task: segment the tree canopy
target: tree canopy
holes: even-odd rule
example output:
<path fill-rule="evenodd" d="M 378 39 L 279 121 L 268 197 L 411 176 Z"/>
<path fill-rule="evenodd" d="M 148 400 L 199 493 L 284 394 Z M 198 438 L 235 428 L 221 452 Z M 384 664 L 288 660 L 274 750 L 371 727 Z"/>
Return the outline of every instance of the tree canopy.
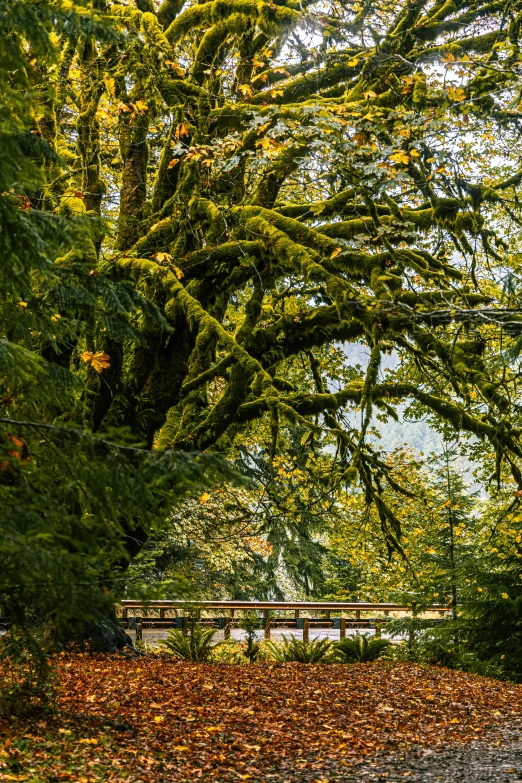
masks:
<path fill-rule="evenodd" d="M 249 427 L 266 427 L 268 473 L 284 448 L 283 427 L 290 426 L 313 453 L 326 436 L 336 447 L 331 482 L 359 481 L 391 548 L 400 548 L 400 520 L 386 496 L 388 490 L 409 495 L 367 435 L 373 417 L 394 418 L 405 407 L 473 435 L 496 455 L 496 476 L 506 467 L 522 490 L 517 351 L 522 324 L 518 290 L 520 205 L 520 10 L 517 3 L 414 0 L 352 3 L 285 0 L 215 0 L 187 5 L 175 0 L 110 3 L 2 2 L 1 8 L 5 21 L 1 129 L 6 144 L 2 167 L 2 359 L 4 366 L 0 415 L 6 430 L 4 488 L 24 487 L 23 476 L 45 465 L 41 435 L 27 436 L 60 427 L 59 468 L 49 486 L 57 487 L 81 436 L 114 456 L 83 463 L 97 470 L 105 495 L 83 486 L 59 497 L 75 517 L 93 513 L 91 499 L 125 497 L 129 508 L 119 515 L 128 552 L 137 551 L 152 527 L 132 506 L 139 496 L 148 512 L 160 501 L 138 489 L 145 476 L 148 489 L 156 490 L 153 467 L 166 477 L 179 452 L 227 452 L 242 445 Z M 121 469 L 125 445 L 144 447 L 152 474 L 135 462 L 123 484 L 101 473 L 108 466 Z M 366 368 L 350 362 L 351 351 L 363 345 L 369 350 Z M 393 355 L 396 369 L 384 375 L 385 355 Z M 114 517 L 97 506 L 103 526 Z"/>
<path fill-rule="evenodd" d="M 131 342 L 108 321 L 116 310 L 95 319 L 79 339 L 57 337 L 50 361 L 87 371 L 87 388 L 70 416 L 94 432 L 122 423 L 156 449 L 227 449 L 246 423 L 268 416 L 275 454 L 280 422 L 288 418 L 312 429 L 319 423 L 335 434 L 346 467 L 356 468 L 370 498 L 380 507 L 383 524 L 392 538 L 395 519 L 381 499 L 379 476 L 387 471 L 363 438 L 375 407 L 390 416 L 405 399 L 490 443 L 520 479 L 518 421 L 509 399 L 518 373 L 498 363 L 503 337 L 521 332 L 516 300 L 502 287 L 518 260 L 510 238 L 519 221 L 517 187 L 522 177 L 518 156 L 519 15 L 515 6 L 498 3 L 391 2 L 383 4 L 214 2 L 183 6 L 179 2 L 94 5 L 91 18 L 112 30 L 112 40 L 98 41 L 95 33 L 61 43 L 61 54 L 50 70 L 31 60 L 26 67 L 42 91 L 34 127 L 58 154 L 36 207 L 89 218 L 80 239 L 56 262 L 61 268 L 79 265 L 100 279 L 120 280 L 151 304 L 134 319 L 141 340 Z M 336 385 L 320 350 L 354 342 L 368 345 L 369 367 Z M 379 373 L 382 355 L 397 350 L 408 373 L 386 382 Z M 299 360 L 309 368 L 300 385 L 288 381 L 289 366 Z M 342 414 L 350 405 L 362 410 L 360 426 L 345 426 Z"/>

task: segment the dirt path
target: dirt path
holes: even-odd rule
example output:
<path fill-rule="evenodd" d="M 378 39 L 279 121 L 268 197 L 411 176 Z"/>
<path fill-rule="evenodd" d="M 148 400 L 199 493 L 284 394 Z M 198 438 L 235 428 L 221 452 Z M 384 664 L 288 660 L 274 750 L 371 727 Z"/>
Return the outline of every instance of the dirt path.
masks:
<path fill-rule="evenodd" d="M 477 740 L 463 746 L 455 746 L 434 750 L 419 748 L 403 754 L 397 753 L 353 763 L 349 769 L 340 769 L 338 764 L 325 765 L 320 769 L 281 774 L 277 772 L 261 775 L 260 779 L 272 783 L 363 783 L 371 781 L 385 781 L 389 783 L 471 783 L 522 783 L 522 736 L 518 729 L 503 728 L 501 744 L 493 744 L 487 740 Z"/>

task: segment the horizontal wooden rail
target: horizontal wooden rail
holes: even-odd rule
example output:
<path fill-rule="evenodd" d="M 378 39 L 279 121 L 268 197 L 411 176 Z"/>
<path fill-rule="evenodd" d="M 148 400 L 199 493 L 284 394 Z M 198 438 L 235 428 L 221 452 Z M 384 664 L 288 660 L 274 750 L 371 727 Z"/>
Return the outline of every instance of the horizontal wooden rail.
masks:
<path fill-rule="evenodd" d="M 362 618 L 361 613 L 383 612 L 388 618 L 391 612 L 411 613 L 411 608 L 391 603 L 345 602 L 312 601 L 308 602 L 256 601 L 237 601 L 233 600 L 217 601 L 204 600 L 196 602 L 165 600 L 151 600 L 125 599 L 120 602 L 119 607 L 122 621 L 126 628 L 131 620 L 135 625 L 137 639 L 142 639 L 142 627 L 159 629 L 175 626 L 187 631 L 187 620 L 186 613 L 190 610 L 196 613 L 197 621 L 224 629 L 224 639 L 230 638 L 231 628 L 236 626 L 238 618 L 234 617 L 235 611 L 261 611 L 263 615 L 263 625 L 265 638 L 270 638 L 271 627 L 281 627 L 285 625 L 302 630 L 304 640 L 309 640 L 309 628 L 314 627 L 338 628 L 341 639 L 345 636 L 347 628 L 375 628 L 376 635 L 380 636 L 383 617 Z M 200 613 L 212 611 L 224 612 L 226 618 L 202 618 Z M 271 611 L 291 611 L 294 615 L 293 619 L 269 616 Z M 324 612 L 324 619 L 299 617 L 302 612 Z M 448 607 L 435 606 L 425 609 L 443 615 L 449 611 Z M 344 615 L 348 612 L 354 612 L 354 617 L 331 617 L 332 612 Z M 165 614 L 168 610 L 176 612 L 176 618 L 168 618 Z M 129 610 L 134 613 L 134 618 L 129 617 Z"/>
<path fill-rule="evenodd" d="M 192 602 L 175 600 L 154 600 L 146 601 L 134 599 L 125 599 L 119 602 L 120 608 L 135 609 L 174 609 L 183 610 L 190 606 L 203 610 L 226 610 L 230 609 L 245 610 L 274 610 L 335 611 L 339 612 L 346 611 L 387 611 L 410 612 L 412 608 L 390 603 L 346 602 L 316 601 L 308 602 L 254 601 L 239 601 L 231 600 L 215 601 L 205 600 Z M 435 606 L 425 610 L 443 612 L 449 611 L 447 607 Z"/>

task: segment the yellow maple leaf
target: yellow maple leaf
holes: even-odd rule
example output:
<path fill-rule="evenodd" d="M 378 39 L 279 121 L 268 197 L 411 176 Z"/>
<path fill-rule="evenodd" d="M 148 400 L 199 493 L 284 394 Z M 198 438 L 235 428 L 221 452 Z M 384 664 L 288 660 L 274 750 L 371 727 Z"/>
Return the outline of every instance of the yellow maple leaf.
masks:
<path fill-rule="evenodd" d="M 176 158 L 173 158 L 169 163 L 168 167 L 169 169 L 172 168 L 180 162 L 180 159 Z"/>
<path fill-rule="evenodd" d="M 253 95 L 253 91 L 249 84 L 243 84 L 239 86 L 239 91 L 246 97 L 252 97 Z"/>
<path fill-rule="evenodd" d="M 407 153 L 403 151 L 398 151 L 390 156 L 390 158 L 393 162 L 398 163 L 402 163 L 407 164 L 411 161 Z"/>
<path fill-rule="evenodd" d="M 208 493 L 203 493 L 199 498 L 199 503 L 202 504 L 208 502 L 209 499 L 210 501 L 211 495 Z"/>
<path fill-rule="evenodd" d="M 184 122 L 181 123 L 176 126 L 175 136 L 177 139 L 181 138 L 190 134 L 190 132 L 188 124 Z"/>
<path fill-rule="evenodd" d="M 111 367 L 109 362 L 110 356 L 104 352 L 100 351 L 94 353 L 90 351 L 84 351 L 81 355 L 81 360 L 85 363 L 90 364 L 96 372 L 101 373 L 104 368 Z"/>
<path fill-rule="evenodd" d="M 178 267 L 174 265 L 172 267 L 175 273 L 177 279 L 180 280 L 184 277 L 184 274 L 182 270 Z"/>
<path fill-rule="evenodd" d="M 332 253 L 330 257 L 330 259 L 332 259 L 336 257 L 342 252 L 342 248 L 341 247 L 337 247 Z"/>
<path fill-rule="evenodd" d="M 135 103 L 131 104 L 137 114 L 141 114 L 145 113 L 148 109 L 148 105 L 143 101 L 138 99 Z"/>
<path fill-rule="evenodd" d="M 467 96 L 464 90 L 460 87 L 456 88 L 457 87 L 449 87 L 447 91 L 448 96 L 450 100 L 457 102 L 461 102 L 465 100 Z"/>

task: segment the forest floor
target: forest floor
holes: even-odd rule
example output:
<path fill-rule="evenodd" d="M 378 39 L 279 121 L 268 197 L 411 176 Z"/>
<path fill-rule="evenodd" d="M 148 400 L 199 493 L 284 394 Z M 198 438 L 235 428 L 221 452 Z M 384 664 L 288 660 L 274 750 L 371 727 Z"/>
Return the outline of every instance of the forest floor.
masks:
<path fill-rule="evenodd" d="M 0 723 L 0 781 L 97 783 L 101 781 L 144 783 L 247 780 L 252 783 L 345 782 L 372 780 L 403 781 L 522 781 L 522 687 L 469 674 L 411 664 L 320 665 L 264 664 L 247 666 L 179 663 L 164 655 L 143 657 L 64 655 L 54 659 L 59 685 L 57 710 L 39 718 L 18 718 Z"/>

